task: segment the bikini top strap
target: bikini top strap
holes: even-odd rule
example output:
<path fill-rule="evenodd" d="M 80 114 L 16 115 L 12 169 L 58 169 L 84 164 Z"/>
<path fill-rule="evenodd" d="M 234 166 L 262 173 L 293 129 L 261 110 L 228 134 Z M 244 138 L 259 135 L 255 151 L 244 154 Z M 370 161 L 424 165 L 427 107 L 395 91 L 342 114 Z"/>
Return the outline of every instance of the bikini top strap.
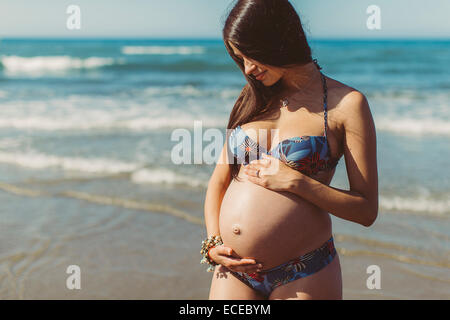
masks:
<path fill-rule="evenodd" d="M 321 78 L 322 76 L 323 94 L 323 105 L 324 115 L 324 119 L 325 125 L 324 123 L 325 131 L 325 141 L 327 138 L 327 124 L 328 106 L 328 96 L 327 79 L 325 79 L 325 77 L 322 72 L 320 72 Z"/>
<path fill-rule="evenodd" d="M 313 59 L 312 61 L 318 69 L 320 71 L 322 68 L 318 63 L 317 59 Z"/>
<path fill-rule="evenodd" d="M 320 73 L 322 79 L 324 98 L 323 96 L 324 110 L 324 133 L 326 140 L 327 138 L 327 95 L 328 95 L 327 88 L 326 78 L 320 70 L 322 69 L 318 63 L 316 59 L 313 60 L 313 61 Z"/>
<path fill-rule="evenodd" d="M 325 76 L 321 73 L 323 83 L 324 93 L 324 125 L 325 137 L 327 140 L 327 111 L 328 113 L 327 104 L 327 95 L 328 95 L 327 91 L 327 87 L 326 80 Z"/>

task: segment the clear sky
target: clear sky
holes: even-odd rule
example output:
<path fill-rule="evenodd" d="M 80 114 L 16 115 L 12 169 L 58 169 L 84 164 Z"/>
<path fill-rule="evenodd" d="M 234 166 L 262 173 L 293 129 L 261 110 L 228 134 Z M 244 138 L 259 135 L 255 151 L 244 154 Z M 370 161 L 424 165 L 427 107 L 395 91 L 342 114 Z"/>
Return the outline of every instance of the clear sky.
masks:
<path fill-rule="evenodd" d="M 130 37 L 209 38 L 221 38 L 222 17 L 233 0 L 53 0 L 0 0 L 0 37 Z M 299 12 L 309 36 L 316 38 L 450 38 L 450 0 L 290 0 Z M 66 23 L 68 16 L 66 10 L 69 5 L 78 5 L 81 10 L 81 30 L 67 30 Z M 381 8 L 381 30 L 368 30 L 366 23 L 369 16 L 366 12 L 367 7 L 373 4 Z"/>

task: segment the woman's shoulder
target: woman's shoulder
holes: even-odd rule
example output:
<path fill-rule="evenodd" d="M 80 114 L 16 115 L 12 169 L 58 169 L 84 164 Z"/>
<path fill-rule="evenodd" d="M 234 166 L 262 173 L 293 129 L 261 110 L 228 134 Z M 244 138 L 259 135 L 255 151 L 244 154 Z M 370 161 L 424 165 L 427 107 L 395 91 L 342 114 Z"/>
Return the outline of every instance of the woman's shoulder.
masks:
<path fill-rule="evenodd" d="M 351 115 L 358 111 L 362 108 L 369 108 L 368 102 L 366 97 L 361 91 L 343 83 L 339 81 L 328 77 L 327 81 L 328 83 L 328 107 L 329 113 L 333 113 L 335 117 L 341 118 L 343 120 L 347 118 Z"/>

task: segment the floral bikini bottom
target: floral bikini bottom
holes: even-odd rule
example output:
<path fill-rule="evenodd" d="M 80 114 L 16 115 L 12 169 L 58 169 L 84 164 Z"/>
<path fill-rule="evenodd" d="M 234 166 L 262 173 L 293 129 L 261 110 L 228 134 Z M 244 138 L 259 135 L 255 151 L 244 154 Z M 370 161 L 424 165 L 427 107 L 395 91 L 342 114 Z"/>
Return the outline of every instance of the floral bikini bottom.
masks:
<path fill-rule="evenodd" d="M 256 273 L 247 273 L 232 271 L 229 272 L 247 285 L 261 293 L 267 298 L 276 287 L 313 274 L 319 271 L 330 263 L 336 255 L 336 250 L 334 246 L 333 236 L 321 246 L 321 247 L 273 268 Z"/>

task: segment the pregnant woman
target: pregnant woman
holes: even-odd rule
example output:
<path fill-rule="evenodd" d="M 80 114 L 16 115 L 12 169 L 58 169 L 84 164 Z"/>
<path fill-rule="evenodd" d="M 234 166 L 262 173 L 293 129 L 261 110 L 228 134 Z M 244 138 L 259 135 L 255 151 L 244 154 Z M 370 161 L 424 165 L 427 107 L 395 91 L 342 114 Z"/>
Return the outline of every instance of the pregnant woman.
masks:
<path fill-rule="evenodd" d="M 209 299 L 342 299 L 342 282 L 339 258 L 334 245 L 330 214 L 368 227 L 374 223 L 378 210 L 378 187 L 375 128 L 369 106 L 364 95 L 355 89 L 324 75 L 317 61 L 312 59 L 311 52 L 298 15 L 288 0 L 239 0 L 227 16 L 223 31 L 225 45 L 230 55 L 242 71 L 247 81 L 230 114 L 227 138 L 218 162 L 210 179 L 205 200 L 205 220 L 208 238 L 202 242 L 203 263 L 209 264 L 209 270 L 214 271 L 209 295 Z M 344 155 L 350 190 L 342 190 L 329 186 L 339 160 Z"/>

